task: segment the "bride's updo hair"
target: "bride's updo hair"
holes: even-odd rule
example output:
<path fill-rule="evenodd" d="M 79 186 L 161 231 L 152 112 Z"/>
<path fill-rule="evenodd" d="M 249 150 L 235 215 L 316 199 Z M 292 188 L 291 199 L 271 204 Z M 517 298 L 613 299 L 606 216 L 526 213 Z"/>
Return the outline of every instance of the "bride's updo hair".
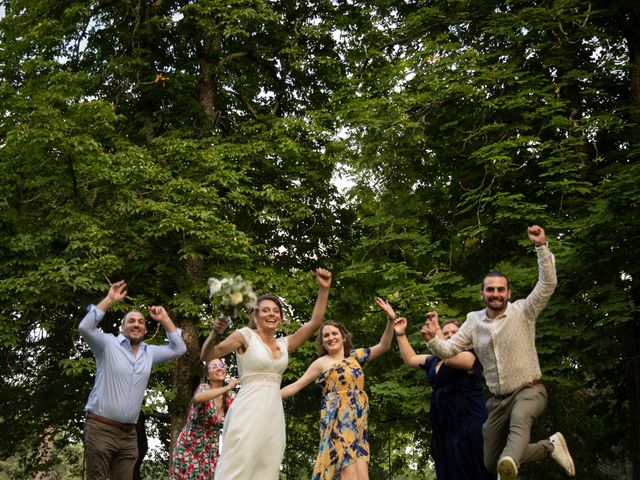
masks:
<path fill-rule="evenodd" d="M 263 294 L 258 297 L 256 301 L 256 306 L 252 310 L 249 317 L 249 321 L 248 326 L 252 329 L 257 329 L 257 325 L 255 320 L 255 316 L 257 312 L 262 301 L 270 300 L 277 304 L 280 311 L 281 319 L 284 320 L 284 306 L 281 300 L 277 296 L 269 294 Z"/>

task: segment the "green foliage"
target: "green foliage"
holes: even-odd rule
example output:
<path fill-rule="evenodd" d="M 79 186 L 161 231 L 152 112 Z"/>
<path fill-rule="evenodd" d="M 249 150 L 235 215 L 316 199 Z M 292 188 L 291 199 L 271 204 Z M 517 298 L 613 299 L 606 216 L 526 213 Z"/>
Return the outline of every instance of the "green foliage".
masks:
<path fill-rule="evenodd" d="M 58 449 L 48 452 L 49 457 L 47 462 L 41 462 L 35 467 L 31 464 L 32 458 L 26 458 L 16 455 L 8 457 L 6 460 L 0 461 L 0 479 L 5 480 L 25 480 L 34 478 L 30 467 L 42 475 L 46 475 L 53 480 L 83 480 L 83 460 L 84 448 L 81 443 L 66 443 Z"/>
<path fill-rule="evenodd" d="M 100 300 L 110 282 L 126 277 L 131 298 L 105 317 L 103 328 L 113 333 L 120 314 L 129 308 L 163 303 L 180 326 L 204 333 L 214 312 L 206 304 L 206 278 L 238 274 L 252 281 L 257 291 L 281 294 L 291 309 L 287 333 L 309 318 L 316 289 L 310 270 L 325 265 L 336 274 L 328 316 L 346 322 L 358 345 L 375 344 L 385 324 L 372 299 L 381 294 L 409 319 L 411 343 L 423 353 L 418 331 L 426 310 L 460 318 L 479 307 L 478 290 L 483 273 L 498 268 L 511 278 L 514 299 L 526 295 L 536 280 L 534 255 L 524 232 L 529 223 L 545 225 L 557 263 L 560 285 L 537 325 L 537 344 L 551 401 L 541 420 L 539 436 L 562 427 L 577 459 L 579 474 L 602 478 L 624 478 L 633 441 L 640 436 L 637 408 L 638 362 L 638 153 L 637 56 L 633 34 L 639 7 L 632 2 L 569 1 L 529 2 L 257 2 L 252 0 L 180 2 L 141 2 L 135 10 L 126 1 L 94 6 L 80 1 L 5 0 L 0 25 L 0 109 L 0 183 L 0 417 L 5 427 L 0 447 L 3 471 L 17 475 L 11 454 L 30 452 L 24 475 L 37 464 L 35 453 L 44 432 L 58 431 L 62 451 L 81 437 L 82 409 L 92 382 L 93 358 L 75 330 L 87 304 Z M 365 369 L 371 401 L 371 478 L 433 478 L 429 457 L 428 390 L 424 374 L 406 369 L 394 350 Z M 283 469 L 285 478 L 306 478 L 316 455 L 318 389 L 310 387 L 286 404 L 290 443 Z M 189 377 L 198 373 L 197 354 L 154 372 L 152 404 L 167 405 L 175 427 L 189 399 Z M 292 355 L 285 384 L 300 375 L 316 354 L 311 342 Z M 522 478 L 556 478 L 541 465 L 523 468 Z M 153 458 L 147 466 L 147 478 L 159 478 L 167 458 Z M 339 172 L 353 182 L 342 196 L 332 180 Z M 162 445 L 170 446 L 169 424 L 157 423 Z M 153 332 L 153 342 L 162 342 L 162 332 Z"/>
<path fill-rule="evenodd" d="M 607 412 L 609 432 L 622 438 L 613 442 L 621 446 L 636 435 L 622 427 L 630 408 L 618 400 L 637 396 L 628 382 L 637 350 L 638 333 L 627 325 L 637 320 L 637 219 L 631 217 L 637 206 L 637 183 L 626 183 L 637 176 L 637 129 L 627 107 L 631 101 L 624 92 L 631 80 L 625 69 L 606 69 L 613 61 L 625 66 L 625 6 L 615 10 L 618 19 L 612 23 L 608 6 L 583 2 L 514 3 L 436 2 L 398 7 L 399 20 L 381 27 L 381 36 L 393 39 L 360 70 L 358 79 L 336 95 L 342 100 L 339 118 L 350 135 L 344 149 L 356 184 L 350 192 L 359 214 L 360 238 L 342 272 L 348 279 L 348 312 L 374 292 L 389 297 L 401 313 L 414 318 L 432 307 L 449 316 L 462 316 L 469 310 L 479 309 L 478 286 L 484 272 L 499 268 L 511 278 L 514 299 L 526 295 L 535 281 L 534 255 L 525 235 L 525 226 L 536 223 L 546 227 L 557 262 L 560 286 L 538 323 L 538 345 L 546 383 L 566 389 L 557 394 L 579 407 L 568 414 L 573 419 Z M 609 478 L 615 478 L 614 451 L 609 449 L 596 459 L 591 455 L 595 439 L 575 443 L 579 471 L 591 472 L 598 461 L 611 466 Z M 369 388 L 399 396 L 407 377 L 398 375 Z M 539 470 L 523 468 L 523 476 L 552 475 L 541 462 Z M 576 423 L 565 427 L 571 438 L 578 438 Z M 389 61 L 383 65 L 373 60 L 379 55 Z M 383 85 L 395 86 L 381 95 Z"/>

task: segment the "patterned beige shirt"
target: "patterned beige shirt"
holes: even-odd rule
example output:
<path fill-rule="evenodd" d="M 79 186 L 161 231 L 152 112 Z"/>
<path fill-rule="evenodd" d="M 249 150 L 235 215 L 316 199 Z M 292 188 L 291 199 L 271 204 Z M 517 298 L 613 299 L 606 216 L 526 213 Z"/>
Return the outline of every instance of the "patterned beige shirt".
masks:
<path fill-rule="evenodd" d="M 442 358 L 448 358 L 462 351 L 473 347 L 478 358 L 483 365 L 485 380 L 492 395 L 502 395 L 509 394 L 523 384 L 542 378 L 535 343 L 535 328 L 536 320 L 551 296 L 557 284 L 554 256 L 546 244 L 535 248 L 538 258 L 539 276 L 538 281 L 528 297 L 508 304 L 504 314 L 493 319 L 486 316 L 486 309 L 468 313 L 467 318 L 457 333 L 447 341 L 436 337 L 427 343 L 430 350 L 436 355 Z"/>

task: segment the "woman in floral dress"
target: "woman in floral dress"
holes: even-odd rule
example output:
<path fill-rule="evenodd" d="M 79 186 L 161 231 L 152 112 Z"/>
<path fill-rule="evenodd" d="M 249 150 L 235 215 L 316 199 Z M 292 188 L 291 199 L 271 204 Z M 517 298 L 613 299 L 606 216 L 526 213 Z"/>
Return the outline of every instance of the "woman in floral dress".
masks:
<path fill-rule="evenodd" d="M 239 381 L 233 377 L 225 386 L 224 382 L 227 372 L 226 365 L 219 359 L 215 358 L 208 363 L 207 370 L 208 383 L 201 383 L 195 392 L 186 423 L 178 437 L 172 456 L 172 466 L 168 477 L 173 480 L 209 480 L 213 478 L 219 454 L 219 443 L 225 415 L 234 398 L 229 392 L 238 385 Z"/>
<path fill-rule="evenodd" d="M 320 426 L 320 443 L 319 452 L 312 475 L 312 480 L 334 480 L 345 479 L 368 480 L 369 449 L 367 424 L 369 409 L 368 398 L 364 388 L 364 374 L 361 366 L 389 350 L 393 336 L 395 318 L 389 317 L 385 330 L 378 344 L 372 347 L 353 349 L 350 334 L 340 322 L 330 320 L 323 323 L 318 334 L 318 351 L 322 356 L 314 361 L 299 379 L 281 390 L 282 397 L 286 398 L 293 395 L 316 379 L 323 390 Z M 379 298 L 375 300 L 380 307 L 387 302 Z"/>

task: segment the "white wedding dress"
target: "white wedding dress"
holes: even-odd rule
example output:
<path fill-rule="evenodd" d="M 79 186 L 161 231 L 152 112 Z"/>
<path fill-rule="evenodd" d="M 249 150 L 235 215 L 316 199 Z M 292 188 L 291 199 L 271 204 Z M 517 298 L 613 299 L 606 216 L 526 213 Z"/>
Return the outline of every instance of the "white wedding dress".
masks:
<path fill-rule="evenodd" d="M 281 462 L 284 454 L 286 439 L 284 411 L 280 391 L 282 375 L 288 364 L 288 337 L 283 337 L 276 340 L 280 353 L 279 358 L 275 358 L 269 348 L 251 328 L 245 327 L 238 330 L 247 341 L 248 347 L 243 354 L 237 353 L 238 368 L 241 385 L 240 390 L 226 416 L 222 438 L 222 449 L 215 474 L 215 480 L 278 480 Z"/>

